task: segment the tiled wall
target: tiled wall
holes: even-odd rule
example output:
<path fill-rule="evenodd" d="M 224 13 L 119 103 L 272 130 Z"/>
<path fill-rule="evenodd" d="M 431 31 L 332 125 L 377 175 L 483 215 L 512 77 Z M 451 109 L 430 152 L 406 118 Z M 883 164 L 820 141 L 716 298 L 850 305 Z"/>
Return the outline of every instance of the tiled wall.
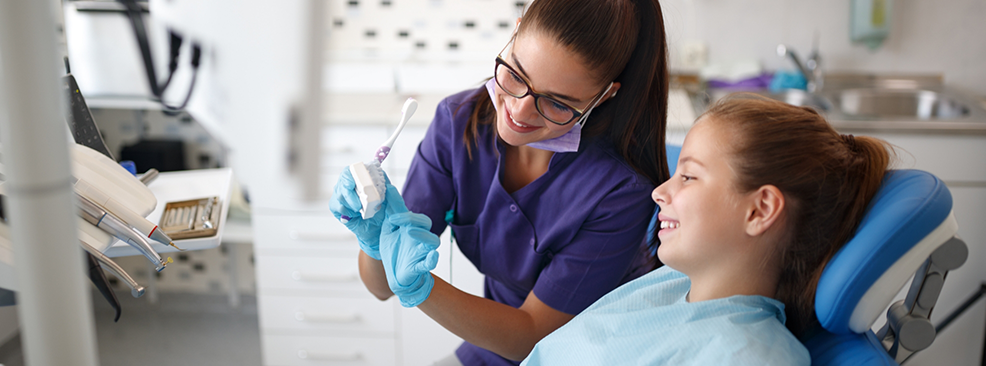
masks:
<path fill-rule="evenodd" d="M 776 46 L 783 43 L 791 46 L 804 58 L 809 52 L 817 32 L 824 70 L 902 73 L 942 74 L 947 84 L 986 97 L 986 45 L 981 36 L 986 33 L 986 2 L 979 0 L 893 0 L 890 34 L 883 45 L 875 51 L 850 41 L 850 0 L 811 1 L 807 0 L 662 0 L 673 68 L 681 68 L 682 44 L 697 42 L 706 45 L 709 63 L 728 63 L 743 60 L 759 61 L 767 70 L 792 67 L 789 61 L 776 55 Z M 523 1 L 491 0 L 332 0 L 330 8 L 329 55 L 336 61 L 372 61 L 427 62 L 460 61 L 479 62 L 497 49 L 513 28 L 512 20 Z"/>
<path fill-rule="evenodd" d="M 792 68 L 791 62 L 776 56 L 776 46 L 782 43 L 793 47 L 804 59 L 810 51 L 815 32 L 819 33 L 823 69 L 877 72 L 943 74 L 947 85 L 958 87 L 981 96 L 986 96 L 986 44 L 983 38 L 986 33 L 986 2 L 979 0 L 893 0 L 890 34 L 880 49 L 872 51 L 865 46 L 850 43 L 850 0 L 662 0 L 672 53 L 687 41 L 700 41 L 707 45 L 709 62 L 719 63 L 745 59 L 760 60 L 767 69 Z"/>

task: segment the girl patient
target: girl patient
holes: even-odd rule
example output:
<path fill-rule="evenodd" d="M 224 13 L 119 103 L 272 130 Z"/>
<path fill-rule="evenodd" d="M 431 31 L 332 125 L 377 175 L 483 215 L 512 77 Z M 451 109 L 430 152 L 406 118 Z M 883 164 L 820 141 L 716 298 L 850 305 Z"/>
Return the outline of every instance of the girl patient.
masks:
<path fill-rule="evenodd" d="M 527 365 L 558 364 L 692 364 L 809 365 L 809 353 L 796 338 L 815 320 L 813 308 L 815 286 L 826 262 L 853 234 L 869 202 L 878 189 L 890 159 L 888 144 L 878 139 L 839 134 L 816 112 L 775 101 L 733 96 L 717 104 L 699 118 L 685 139 L 675 175 L 653 191 L 652 198 L 660 208 L 659 257 L 666 265 L 624 285 L 598 300 L 573 320 L 541 340 L 523 363 Z"/>

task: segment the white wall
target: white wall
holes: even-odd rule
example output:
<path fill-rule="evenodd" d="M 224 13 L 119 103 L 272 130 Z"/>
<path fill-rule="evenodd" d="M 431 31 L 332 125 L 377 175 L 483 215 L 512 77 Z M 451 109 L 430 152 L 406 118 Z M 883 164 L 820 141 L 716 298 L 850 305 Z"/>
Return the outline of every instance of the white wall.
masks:
<path fill-rule="evenodd" d="M 19 325 L 17 314 L 17 306 L 5 306 L 0 308 L 0 345 L 4 344 L 12 338 L 18 333 Z"/>
<path fill-rule="evenodd" d="M 778 57 L 775 52 L 777 45 L 782 43 L 793 47 L 804 60 L 810 51 L 815 31 L 820 33 L 820 50 L 824 70 L 943 74 L 947 85 L 957 87 L 981 96 L 986 96 L 986 21 L 986 2 L 979 0 L 893 0 L 890 34 L 880 49 L 871 52 L 865 45 L 851 44 L 849 33 L 850 0 L 663 0 L 662 4 L 673 57 L 676 48 L 686 41 L 697 40 L 708 45 L 709 62 L 715 63 L 746 59 L 760 60 L 768 70 L 794 67 L 789 61 Z"/>

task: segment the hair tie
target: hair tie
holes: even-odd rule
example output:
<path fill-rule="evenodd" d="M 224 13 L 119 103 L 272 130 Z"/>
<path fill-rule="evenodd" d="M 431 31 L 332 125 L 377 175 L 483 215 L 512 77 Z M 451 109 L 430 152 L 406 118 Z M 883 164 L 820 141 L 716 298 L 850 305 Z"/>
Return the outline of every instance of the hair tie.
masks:
<path fill-rule="evenodd" d="M 850 151 L 855 152 L 856 152 L 856 148 L 857 148 L 854 136 L 851 134 L 843 134 L 841 136 L 845 144 L 846 144 Z"/>

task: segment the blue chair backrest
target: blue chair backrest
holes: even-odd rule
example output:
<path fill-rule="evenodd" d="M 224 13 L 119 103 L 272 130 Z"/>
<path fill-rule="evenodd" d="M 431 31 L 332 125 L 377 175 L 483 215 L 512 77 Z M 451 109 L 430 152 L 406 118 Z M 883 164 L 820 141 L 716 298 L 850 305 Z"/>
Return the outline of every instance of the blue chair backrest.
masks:
<path fill-rule="evenodd" d="M 957 226 L 951 214 L 952 204 L 951 195 L 941 180 L 927 172 L 912 170 L 898 170 L 887 173 L 879 191 L 870 203 L 868 210 L 854 236 L 826 265 L 816 290 L 815 310 L 822 328 L 803 340 L 811 355 L 813 365 L 897 365 L 870 329 L 904 285 L 936 248 L 956 234 Z"/>

